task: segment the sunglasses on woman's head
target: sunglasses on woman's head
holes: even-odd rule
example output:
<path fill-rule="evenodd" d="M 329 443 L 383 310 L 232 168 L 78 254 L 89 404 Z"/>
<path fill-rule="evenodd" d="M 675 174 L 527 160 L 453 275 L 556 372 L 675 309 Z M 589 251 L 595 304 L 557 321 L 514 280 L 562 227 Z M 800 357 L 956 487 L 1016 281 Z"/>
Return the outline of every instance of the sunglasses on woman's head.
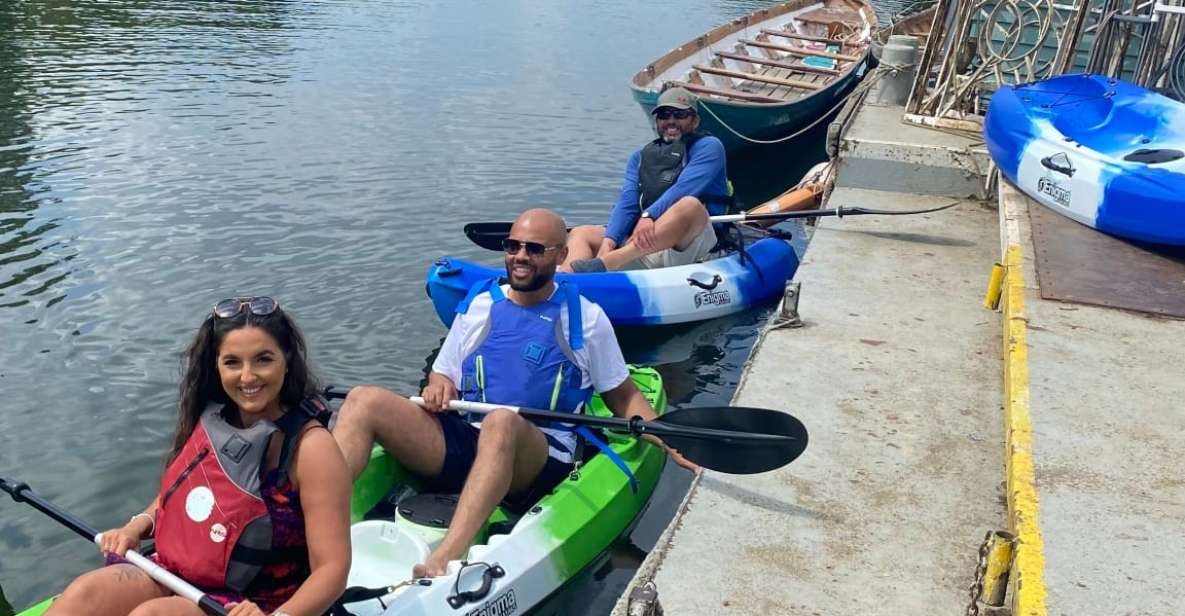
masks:
<path fill-rule="evenodd" d="M 277 302 L 272 298 L 264 296 L 246 297 L 230 298 L 219 301 L 213 309 L 213 314 L 219 318 L 232 318 L 241 313 L 244 307 L 253 315 L 262 317 L 274 313 L 279 307 Z"/>
<path fill-rule="evenodd" d="M 656 112 L 655 116 L 659 119 L 665 120 L 673 118 L 680 120 L 686 119 L 694 115 L 694 112 L 690 110 L 681 110 L 663 109 Z"/>
<path fill-rule="evenodd" d="M 535 257 L 541 256 L 549 251 L 558 249 L 561 246 L 546 246 L 542 243 L 526 241 L 526 242 L 514 239 L 507 238 L 502 241 L 503 248 L 508 255 L 517 255 L 521 249 L 525 248 L 528 256 Z"/>

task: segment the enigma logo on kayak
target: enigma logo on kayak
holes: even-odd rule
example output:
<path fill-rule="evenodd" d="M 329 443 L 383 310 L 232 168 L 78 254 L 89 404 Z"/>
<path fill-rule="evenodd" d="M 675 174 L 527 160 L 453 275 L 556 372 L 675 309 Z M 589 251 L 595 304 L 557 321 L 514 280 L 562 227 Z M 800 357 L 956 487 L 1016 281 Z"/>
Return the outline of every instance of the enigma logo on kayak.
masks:
<path fill-rule="evenodd" d="M 695 306 L 697 309 L 703 306 L 721 306 L 731 304 L 731 297 L 729 291 L 725 290 L 717 291 L 702 291 L 695 294 L 694 299 Z"/>
<path fill-rule="evenodd" d="M 1039 193 L 1043 194 L 1051 198 L 1058 204 L 1064 207 L 1070 207 L 1071 193 L 1070 189 L 1059 184 L 1053 179 L 1049 177 L 1043 177 L 1039 179 L 1037 188 Z"/>
<path fill-rule="evenodd" d="M 517 612 L 517 604 L 514 591 L 515 590 L 511 589 L 483 605 L 479 608 L 466 613 L 466 616 L 509 616 Z"/>

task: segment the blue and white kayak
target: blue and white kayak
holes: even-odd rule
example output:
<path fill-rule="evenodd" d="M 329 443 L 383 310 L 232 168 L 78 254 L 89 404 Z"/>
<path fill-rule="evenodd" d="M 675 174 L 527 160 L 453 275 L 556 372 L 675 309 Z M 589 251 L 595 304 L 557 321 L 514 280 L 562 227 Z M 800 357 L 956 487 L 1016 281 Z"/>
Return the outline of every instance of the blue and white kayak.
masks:
<path fill-rule="evenodd" d="M 700 263 L 659 269 L 602 273 L 558 274 L 557 279 L 574 281 L 584 296 L 602 307 L 614 325 L 649 325 L 694 322 L 735 313 L 781 295 L 785 285 L 797 268 L 798 259 L 791 245 L 782 239 L 763 238 L 747 246 L 744 257 L 737 253 Z M 476 282 L 505 274 L 505 270 L 445 256 L 433 265 L 427 276 L 427 291 L 442 322 L 451 327 L 457 306 Z"/>
<path fill-rule="evenodd" d="M 1005 176 L 1036 201 L 1080 223 L 1119 237 L 1153 243 L 1185 245 L 1185 105 L 1130 83 L 1099 75 L 1064 75 L 1033 83 L 1003 87 L 992 97 L 984 123 L 985 142 L 992 157 Z"/>

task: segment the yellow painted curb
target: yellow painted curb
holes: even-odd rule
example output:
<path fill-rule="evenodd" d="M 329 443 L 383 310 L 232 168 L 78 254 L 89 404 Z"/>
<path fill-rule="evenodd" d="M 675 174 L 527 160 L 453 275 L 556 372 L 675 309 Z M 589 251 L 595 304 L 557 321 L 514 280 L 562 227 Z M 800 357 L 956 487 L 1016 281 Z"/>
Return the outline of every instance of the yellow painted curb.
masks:
<path fill-rule="evenodd" d="M 1046 616 L 1046 589 L 1043 577 L 1044 569 L 1043 543 L 1038 520 L 1038 502 L 1032 446 L 1032 427 L 1030 411 L 1029 373 L 1027 361 L 1027 319 L 1024 312 L 1024 282 L 1022 252 L 1019 245 L 1013 244 L 1007 248 L 1004 263 L 1006 270 L 1003 293 L 1004 382 L 1006 457 L 1006 482 L 1010 529 L 1018 538 L 1010 583 L 1012 587 L 1012 613 L 1016 616 Z"/>

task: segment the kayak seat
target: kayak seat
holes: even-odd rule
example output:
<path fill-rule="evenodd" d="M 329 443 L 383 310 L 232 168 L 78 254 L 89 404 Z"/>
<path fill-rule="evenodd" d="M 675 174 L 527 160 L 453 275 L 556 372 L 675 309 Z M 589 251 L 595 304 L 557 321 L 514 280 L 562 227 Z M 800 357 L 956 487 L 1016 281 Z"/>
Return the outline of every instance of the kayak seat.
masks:
<path fill-rule="evenodd" d="M 432 528 L 445 529 L 450 525 L 460 495 L 453 494 L 417 494 L 402 499 L 397 506 L 398 512 L 401 517 L 418 525 Z"/>
<path fill-rule="evenodd" d="M 407 496 L 400 500 L 397 508 L 399 517 L 424 527 L 442 530 L 447 529 L 455 512 L 460 494 L 440 494 L 426 493 Z M 521 516 L 521 512 L 514 510 L 504 502 L 495 518 L 501 519 L 488 525 L 486 531 L 488 535 L 509 533 Z"/>

